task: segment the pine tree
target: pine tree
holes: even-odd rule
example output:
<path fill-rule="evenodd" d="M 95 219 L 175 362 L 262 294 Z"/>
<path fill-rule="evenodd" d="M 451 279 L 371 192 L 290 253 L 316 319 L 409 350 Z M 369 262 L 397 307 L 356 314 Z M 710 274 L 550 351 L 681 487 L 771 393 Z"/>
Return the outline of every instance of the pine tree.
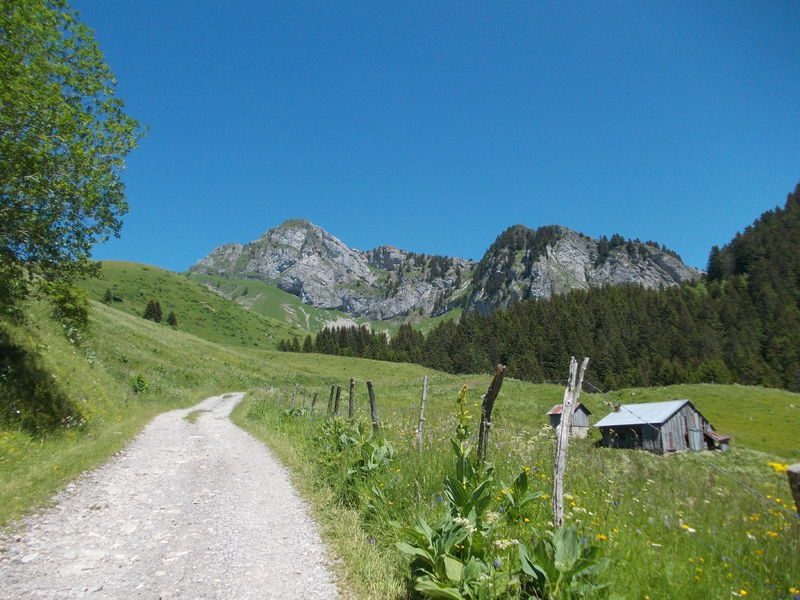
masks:
<path fill-rule="evenodd" d="M 112 292 L 110 288 L 107 288 L 104 293 L 103 302 L 107 304 L 111 304 L 113 300 L 113 296 Z"/>
<path fill-rule="evenodd" d="M 143 316 L 146 319 L 154 321 L 158 323 L 162 322 L 163 315 L 162 310 L 158 301 L 159 300 L 151 299 L 148 303 Z"/>
<path fill-rule="evenodd" d="M 167 317 L 167 324 L 173 327 L 177 327 L 177 319 L 173 311 L 170 311 Z"/>

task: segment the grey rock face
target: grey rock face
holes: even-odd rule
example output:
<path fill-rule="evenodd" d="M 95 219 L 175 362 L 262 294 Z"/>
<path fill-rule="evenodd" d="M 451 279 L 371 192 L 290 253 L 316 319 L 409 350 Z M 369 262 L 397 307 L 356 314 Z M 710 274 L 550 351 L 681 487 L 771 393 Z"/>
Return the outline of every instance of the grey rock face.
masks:
<path fill-rule="evenodd" d="M 651 288 L 674 285 L 699 278 L 700 272 L 687 266 L 675 255 L 652 244 L 612 238 L 612 242 L 595 240 L 564 227 L 548 226 L 535 231 L 523 226 L 514 226 L 502 234 L 478 263 L 464 259 L 416 254 L 388 245 L 364 252 L 353 249 L 320 227 L 303 220 L 291 220 L 267 232 L 257 240 L 246 244 L 225 244 L 192 267 L 193 271 L 224 276 L 267 281 L 317 307 L 339 309 L 353 316 L 384 320 L 416 313 L 422 316 L 436 316 L 458 306 L 487 313 L 516 301 L 531 298 L 545 298 L 571 290 L 632 283 Z"/>
<path fill-rule="evenodd" d="M 604 251 L 600 242 L 563 227 L 548 227 L 535 231 L 517 226 L 519 234 L 517 238 L 526 241 L 505 245 L 498 240 L 480 262 L 466 310 L 475 310 L 484 314 L 522 299 L 545 298 L 571 290 L 601 287 L 605 285 L 636 284 L 655 289 L 698 279 L 702 273 L 687 266 L 676 256 L 654 245 L 628 241 Z M 546 237 L 540 233 L 548 229 Z"/>
<path fill-rule="evenodd" d="M 466 296 L 474 262 L 461 259 L 419 255 L 386 245 L 366 252 L 352 249 L 320 227 L 303 220 L 291 220 L 267 232 L 257 240 L 245 245 L 229 244 L 221 246 L 192 267 L 192 271 L 225 276 L 259 279 L 274 283 L 280 288 L 301 298 L 304 302 L 318 307 L 338 309 L 353 315 L 377 319 L 390 319 L 416 311 L 425 316 L 440 314 L 448 310 Z"/>

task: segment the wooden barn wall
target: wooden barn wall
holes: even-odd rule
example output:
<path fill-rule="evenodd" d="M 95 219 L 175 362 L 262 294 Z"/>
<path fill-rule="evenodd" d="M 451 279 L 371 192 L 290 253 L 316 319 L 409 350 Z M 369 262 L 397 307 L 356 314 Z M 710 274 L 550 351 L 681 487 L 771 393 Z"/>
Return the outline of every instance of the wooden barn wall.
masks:
<path fill-rule="evenodd" d="M 589 427 L 589 422 L 588 415 L 581 410 L 573 412 L 572 426 L 577 427 Z"/>
<path fill-rule="evenodd" d="M 652 427 L 650 426 L 644 426 L 642 432 L 643 436 L 642 441 L 642 447 L 647 450 L 660 453 L 663 452 L 661 444 L 661 438 L 660 431 L 657 426 Z"/>

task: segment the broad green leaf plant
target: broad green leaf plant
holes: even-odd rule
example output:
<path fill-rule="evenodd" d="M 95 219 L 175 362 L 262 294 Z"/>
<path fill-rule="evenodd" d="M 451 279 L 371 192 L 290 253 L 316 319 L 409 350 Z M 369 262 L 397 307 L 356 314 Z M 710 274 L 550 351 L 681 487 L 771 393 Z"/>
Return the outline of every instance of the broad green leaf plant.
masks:
<path fill-rule="evenodd" d="M 572 526 L 566 525 L 553 532 L 541 532 L 531 525 L 526 532 L 527 542 L 509 536 L 511 531 L 518 532 L 526 506 L 542 495 L 529 490 L 528 470 L 523 470 L 510 486 L 497 486 L 492 466 L 475 465 L 471 459 L 473 447 L 470 443 L 469 416 L 466 404 L 467 387 L 463 386 L 458 397 L 458 423 L 451 446 L 455 459 L 455 473 L 444 476 L 445 511 L 433 527 L 418 515 L 413 526 L 395 525 L 401 540 L 396 547 L 411 559 L 409 567 L 412 586 L 419 597 L 450 600 L 555 599 L 605 598 L 607 587 L 598 580 L 606 565 L 597 546 L 588 545 Z"/>

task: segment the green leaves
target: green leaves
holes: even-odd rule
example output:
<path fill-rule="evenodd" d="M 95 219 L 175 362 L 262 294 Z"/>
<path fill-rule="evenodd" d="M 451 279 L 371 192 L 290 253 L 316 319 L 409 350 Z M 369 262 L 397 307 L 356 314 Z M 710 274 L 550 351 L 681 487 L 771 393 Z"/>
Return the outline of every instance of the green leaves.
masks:
<path fill-rule="evenodd" d="M 115 94 L 115 81 L 89 29 L 78 22 L 76 16 L 63 0 L 17 0 L 1 4 L 0 18 L 0 180 L 0 300 L 13 303 L 28 294 L 33 280 L 72 282 L 76 275 L 93 272 L 89 257 L 93 244 L 119 232 L 127 208 L 121 176 L 125 156 L 135 147 L 142 133 L 137 122 L 124 113 L 124 104 Z"/>

